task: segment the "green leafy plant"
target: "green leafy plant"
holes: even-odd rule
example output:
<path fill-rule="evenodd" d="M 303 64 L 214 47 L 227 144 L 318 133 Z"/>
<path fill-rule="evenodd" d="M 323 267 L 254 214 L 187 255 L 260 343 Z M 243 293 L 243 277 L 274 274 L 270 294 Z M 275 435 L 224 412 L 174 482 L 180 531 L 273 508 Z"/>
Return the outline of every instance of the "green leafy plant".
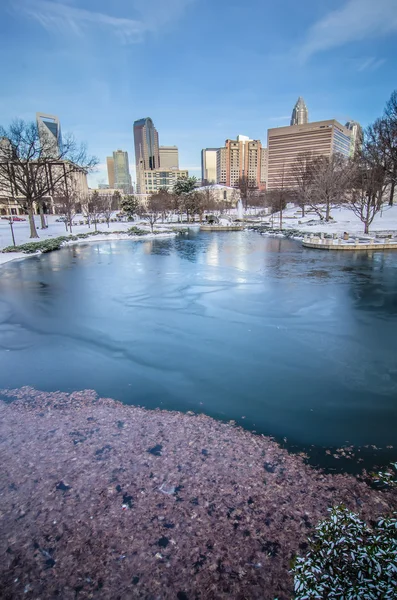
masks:
<path fill-rule="evenodd" d="M 326 598 L 330 600 L 373 600 L 378 599 L 391 600 L 396 598 L 397 582 L 397 512 L 391 517 L 379 519 L 375 527 L 371 528 L 354 513 L 341 505 L 330 509 L 330 517 L 317 525 L 313 538 L 309 539 L 310 549 L 305 557 L 297 557 L 293 566 L 295 596 L 296 600 L 322 600 Z"/>
<path fill-rule="evenodd" d="M 148 233 L 148 232 L 135 226 L 133 226 L 128 229 L 126 233 L 131 236 L 133 235 L 138 236 L 147 235 Z"/>

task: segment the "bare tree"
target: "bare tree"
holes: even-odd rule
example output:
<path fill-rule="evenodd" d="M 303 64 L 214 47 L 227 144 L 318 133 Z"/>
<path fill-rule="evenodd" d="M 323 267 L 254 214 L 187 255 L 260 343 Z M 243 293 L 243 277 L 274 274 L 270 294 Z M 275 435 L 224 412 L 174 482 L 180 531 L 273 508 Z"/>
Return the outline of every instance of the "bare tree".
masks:
<path fill-rule="evenodd" d="M 30 238 L 39 238 L 34 220 L 34 207 L 38 206 L 41 211 L 44 197 L 54 196 L 58 187 L 65 175 L 65 166 L 69 172 L 93 169 L 97 163 L 97 159 L 88 157 L 84 146 L 78 146 L 72 136 L 64 136 L 62 146 L 55 151 L 52 137 L 39 130 L 36 123 L 27 123 L 21 120 L 16 120 L 6 129 L 0 126 L 0 191 L 11 197 L 27 209 L 30 227 Z"/>
<path fill-rule="evenodd" d="M 91 207 L 92 209 L 91 201 L 91 197 L 89 193 L 88 192 L 81 200 L 81 207 L 82 213 L 87 220 L 88 228 L 89 226 L 90 229 L 92 220 Z"/>
<path fill-rule="evenodd" d="M 163 223 L 164 223 L 168 216 L 173 210 L 174 205 L 175 201 L 174 194 L 166 187 L 162 187 L 152 196 L 155 196 L 155 201 L 161 213 L 161 219 Z"/>
<path fill-rule="evenodd" d="M 208 211 L 213 211 L 217 209 L 218 202 L 214 184 L 209 183 L 205 183 L 202 187 L 200 191 L 203 197 L 204 209 Z"/>
<path fill-rule="evenodd" d="M 272 214 L 278 211 L 279 215 L 279 226 L 282 231 L 283 225 L 283 212 L 286 206 L 287 199 L 289 191 L 287 184 L 287 171 L 284 162 L 278 175 L 275 187 L 267 193 L 267 200 L 271 207 Z"/>
<path fill-rule="evenodd" d="M 392 94 L 386 105 L 383 117 L 376 120 L 367 133 L 379 146 L 384 153 L 389 187 L 389 205 L 393 206 L 395 192 L 397 184 L 397 89 Z"/>
<path fill-rule="evenodd" d="M 290 175 L 294 185 L 294 193 L 296 202 L 300 207 L 302 211 L 302 217 L 305 217 L 305 207 L 309 202 L 312 193 L 313 181 L 313 175 L 314 157 L 312 152 L 303 152 L 298 155 L 292 165 L 290 171 Z"/>
<path fill-rule="evenodd" d="M 91 222 L 94 222 L 95 231 L 97 231 L 97 226 L 99 219 L 103 216 L 105 203 L 103 197 L 97 192 L 99 191 L 94 191 L 88 199 L 87 206 L 86 204 L 85 210 L 86 214 L 89 213 Z"/>
<path fill-rule="evenodd" d="M 113 195 L 103 195 L 102 198 L 102 215 L 106 222 L 109 229 L 110 224 L 110 220 L 113 213 Z"/>
<path fill-rule="evenodd" d="M 249 207 L 251 197 L 258 189 L 257 181 L 244 175 L 238 179 L 236 187 L 240 190 L 241 197 L 245 210 Z"/>
<path fill-rule="evenodd" d="M 325 220 L 329 221 L 331 217 L 331 210 L 333 206 L 341 205 L 346 199 L 350 183 L 350 177 L 351 175 L 349 161 L 343 156 L 337 153 L 334 153 L 329 156 L 319 156 L 314 159 L 312 168 L 313 170 L 310 194 L 308 196 L 308 204 L 319 214 L 320 218 L 324 218 L 322 210 L 325 210 Z"/>
<path fill-rule="evenodd" d="M 70 233 L 72 233 L 72 228 L 73 220 L 76 215 L 81 204 L 82 199 L 75 179 L 72 174 L 68 173 L 60 183 L 57 189 L 57 195 L 54 200 L 59 213 L 65 216 L 65 224 L 66 230 L 70 229 Z"/>
<path fill-rule="evenodd" d="M 148 222 L 150 226 L 152 234 L 153 232 L 155 223 L 160 219 L 162 209 L 161 200 L 159 199 L 157 194 L 153 194 L 147 201 L 146 205 L 141 205 L 138 209 L 138 213 L 140 217 Z"/>
<path fill-rule="evenodd" d="M 367 130 L 366 141 L 360 155 L 356 156 L 352 164 L 351 191 L 349 198 L 349 205 L 352 210 L 364 224 L 364 233 L 369 234 L 369 228 L 378 212 L 382 210 L 384 196 L 388 183 L 388 166 L 385 161 L 384 147 L 373 138 L 373 130 L 371 127 Z"/>

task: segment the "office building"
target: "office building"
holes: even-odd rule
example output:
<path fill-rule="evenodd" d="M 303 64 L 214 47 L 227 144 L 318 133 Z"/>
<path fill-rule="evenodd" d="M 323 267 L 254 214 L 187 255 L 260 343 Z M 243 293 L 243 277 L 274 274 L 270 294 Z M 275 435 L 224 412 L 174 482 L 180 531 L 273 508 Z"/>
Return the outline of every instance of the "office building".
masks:
<path fill-rule="evenodd" d="M 178 150 L 177 146 L 160 146 L 159 149 L 160 168 L 163 170 L 179 169 L 179 161 Z"/>
<path fill-rule="evenodd" d="M 350 156 L 353 157 L 356 153 L 361 151 L 363 142 L 363 131 L 361 126 L 358 122 L 354 121 L 348 121 L 345 126 L 350 132 L 351 143 L 350 144 Z"/>
<path fill-rule="evenodd" d="M 144 171 L 143 172 L 143 184 L 141 184 L 141 189 L 140 194 L 152 194 L 158 192 L 160 189 L 165 188 L 171 192 L 177 180 L 183 177 L 188 177 L 188 170 L 170 169 L 171 170 L 156 169 L 149 169 Z"/>
<path fill-rule="evenodd" d="M 113 156 L 111 157 L 107 157 L 106 159 L 107 163 L 108 183 L 110 188 L 114 188 L 115 186 L 115 174 L 114 161 Z"/>
<path fill-rule="evenodd" d="M 246 136 L 238 135 L 236 140 L 226 140 L 225 147 L 217 149 L 217 183 L 232 187 L 237 187 L 240 179 L 245 178 L 248 180 L 250 187 L 261 189 L 265 188 L 265 182 L 263 178 L 265 173 L 263 166 L 263 149 L 260 140 L 252 140 Z"/>
<path fill-rule="evenodd" d="M 260 187 L 267 187 L 267 178 L 268 156 L 268 152 L 267 148 L 262 147 L 261 152 L 261 182 L 262 186 Z"/>
<path fill-rule="evenodd" d="M 268 129 L 267 189 L 273 189 L 282 186 L 293 187 L 293 178 L 291 168 L 296 158 L 299 154 L 308 152 L 317 155 L 330 156 L 334 151 L 348 157 L 350 153 L 351 137 L 348 129 L 335 120 L 327 120 L 312 123 Z"/>
<path fill-rule="evenodd" d="M 132 193 L 132 183 L 129 168 L 128 152 L 120 150 L 113 152 L 114 172 L 114 188 L 121 190 L 127 194 Z"/>
<path fill-rule="evenodd" d="M 158 133 L 151 118 L 143 118 L 134 122 L 133 131 L 134 129 L 134 140 L 137 186 L 137 192 L 142 194 L 145 184 L 145 171 L 159 169 L 160 167 L 159 142 Z"/>
<path fill-rule="evenodd" d="M 293 109 L 292 114 L 290 125 L 303 125 L 308 123 L 308 110 L 304 100 L 302 97 L 299 97 Z"/>
<path fill-rule="evenodd" d="M 217 156 L 218 148 L 207 148 L 202 150 L 201 155 L 202 183 L 215 183 L 217 180 Z"/>
<path fill-rule="evenodd" d="M 36 114 L 36 119 L 40 142 L 45 147 L 47 154 L 58 158 L 62 151 L 62 143 L 61 128 L 59 118 L 56 116 L 38 112 Z"/>

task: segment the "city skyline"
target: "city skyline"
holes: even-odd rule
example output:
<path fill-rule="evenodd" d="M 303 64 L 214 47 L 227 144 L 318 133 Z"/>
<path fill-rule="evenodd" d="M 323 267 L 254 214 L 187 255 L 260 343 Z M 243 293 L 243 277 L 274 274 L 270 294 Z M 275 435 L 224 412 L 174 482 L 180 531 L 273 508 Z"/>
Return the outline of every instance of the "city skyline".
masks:
<path fill-rule="evenodd" d="M 235 131 L 244 131 L 250 138 L 265 140 L 268 128 L 288 125 L 296 98 L 301 94 L 310 109 L 310 121 L 336 118 L 341 124 L 354 120 L 365 126 L 376 118 L 395 85 L 397 66 L 393 58 L 397 50 L 395 4 L 394 0 L 379 0 L 374 12 L 371 0 L 338 0 L 331 9 L 328 3 L 308 0 L 304 11 L 291 0 L 270 6 L 254 0 L 243 11 L 238 3 L 232 5 L 224 0 L 214 3 L 204 0 L 174 0 L 166 6 L 158 0 L 128 2 L 119 0 L 112 5 L 100 0 L 95 5 L 87 0 L 70 0 L 50 3 L 46 0 L 5 0 L 0 7 L 1 49 L 9 58 L 3 66 L 2 124 L 6 125 L 14 118 L 33 120 L 38 107 L 60 117 L 63 131 L 75 133 L 100 160 L 99 172 L 89 179 L 92 184 L 107 180 L 106 157 L 112 148 L 122 147 L 133 157 L 132 124 L 140 115 L 151 115 L 161 133 L 161 144 L 179 146 L 180 166 L 201 177 L 200 152 L 202 148 L 220 147 Z M 234 30 L 250 30 L 251 47 L 243 46 L 233 62 L 227 59 L 235 44 L 233 37 L 227 34 Z M 197 75 L 210 60 L 214 68 L 200 82 Z M 159 58 L 172 66 L 170 71 L 158 70 Z M 236 73 L 244 67 L 244 85 L 239 85 Z M 212 44 L 202 44 L 203 34 Z"/>

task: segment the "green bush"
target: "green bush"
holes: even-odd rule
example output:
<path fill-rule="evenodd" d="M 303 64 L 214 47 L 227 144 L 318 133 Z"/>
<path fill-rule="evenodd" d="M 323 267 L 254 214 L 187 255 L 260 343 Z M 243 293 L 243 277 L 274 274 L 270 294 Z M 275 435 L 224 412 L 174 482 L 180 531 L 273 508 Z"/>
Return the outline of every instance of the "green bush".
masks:
<path fill-rule="evenodd" d="M 131 236 L 134 235 L 138 236 L 147 235 L 148 232 L 139 228 L 135 226 L 133 226 L 128 229 L 126 233 Z"/>
<path fill-rule="evenodd" d="M 330 518 L 320 522 L 316 529 L 314 537 L 309 540 L 309 551 L 304 558 L 296 557 L 293 569 L 296 600 L 373 600 L 378 599 L 391 600 L 396 598 L 397 582 L 397 512 L 392 517 L 379 519 L 375 527 L 371 528 L 354 513 L 342 506 L 330 508 Z"/>
<path fill-rule="evenodd" d="M 36 252 L 40 252 L 44 253 L 49 252 L 56 250 L 60 248 L 64 242 L 72 238 L 68 236 L 61 236 L 56 238 L 37 241 L 38 242 L 31 242 L 17 246 L 8 246 L 1 251 L 5 253 L 12 252 L 22 252 L 27 254 L 31 254 Z"/>
<path fill-rule="evenodd" d="M 29 254 L 40 252 L 45 253 L 60 249 L 64 242 L 72 241 L 76 241 L 99 235 L 124 234 L 139 236 L 147 235 L 148 232 L 137 227 L 132 227 L 125 231 L 92 231 L 84 233 L 80 233 L 75 235 L 61 236 L 56 238 L 41 240 L 34 242 L 30 242 L 17 246 L 8 246 L 2 250 L 3 253 L 18 252 Z"/>

